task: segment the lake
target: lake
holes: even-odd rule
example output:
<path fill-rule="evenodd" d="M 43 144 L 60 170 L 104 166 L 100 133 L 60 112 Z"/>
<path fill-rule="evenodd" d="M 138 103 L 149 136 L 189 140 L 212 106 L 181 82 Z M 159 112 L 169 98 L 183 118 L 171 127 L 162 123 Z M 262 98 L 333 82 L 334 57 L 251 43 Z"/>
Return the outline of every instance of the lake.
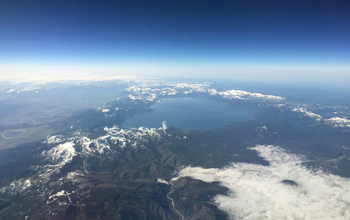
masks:
<path fill-rule="evenodd" d="M 191 129 L 204 130 L 222 127 L 229 121 L 239 121 L 250 120 L 255 113 L 255 109 L 244 107 L 238 107 L 230 106 L 224 102 L 206 98 L 165 98 L 152 106 L 152 111 L 137 115 L 126 120 L 123 124 L 124 128 L 141 127 L 156 128 L 161 127 L 163 121 L 166 121 L 168 126 L 172 126 L 184 129 Z"/>

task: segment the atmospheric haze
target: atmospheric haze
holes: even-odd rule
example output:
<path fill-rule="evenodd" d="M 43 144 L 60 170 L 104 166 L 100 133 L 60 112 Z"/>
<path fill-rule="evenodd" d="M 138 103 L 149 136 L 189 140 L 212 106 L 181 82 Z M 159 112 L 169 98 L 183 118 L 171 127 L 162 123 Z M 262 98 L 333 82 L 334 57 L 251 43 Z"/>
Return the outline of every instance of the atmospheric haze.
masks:
<path fill-rule="evenodd" d="M 348 25 L 350 17 L 350 4 L 345 0 L 325 1 L 310 0 L 306 2 L 288 1 L 197 1 L 134 1 L 130 2 L 122 1 L 89 2 L 81 1 L 51 1 L 19 2 L 6 0 L 0 2 L 0 70 L 1 76 L 25 75 L 26 77 L 40 73 L 41 76 L 54 78 L 61 75 L 92 74 L 133 75 L 179 77 L 204 77 L 227 78 L 250 81 L 262 81 L 302 83 L 328 85 L 349 84 L 350 36 Z"/>
<path fill-rule="evenodd" d="M 350 98 L 350 0 L 273 1 L 269 0 L 191 0 L 161 1 L 157 0 L 81 1 L 44 0 L 24 1 L 0 0 L 0 219 L 126 219 L 213 219 L 217 218 L 252 219 L 306 219 L 337 220 L 350 219 Z M 334 162 L 334 166 L 324 163 L 318 167 L 312 167 L 309 157 Z M 164 107 L 168 99 L 174 103 Z"/>

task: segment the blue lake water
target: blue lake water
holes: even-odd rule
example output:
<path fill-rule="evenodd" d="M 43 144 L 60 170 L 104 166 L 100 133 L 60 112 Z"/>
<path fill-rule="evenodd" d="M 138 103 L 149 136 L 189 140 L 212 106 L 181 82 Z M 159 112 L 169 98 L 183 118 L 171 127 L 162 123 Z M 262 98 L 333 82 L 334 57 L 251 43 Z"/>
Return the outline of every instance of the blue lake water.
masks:
<path fill-rule="evenodd" d="M 161 127 L 163 121 L 166 121 L 168 126 L 172 126 L 185 129 L 193 129 L 204 130 L 222 127 L 229 121 L 239 121 L 250 120 L 255 113 L 255 110 L 251 108 L 229 106 L 227 103 L 205 98 L 165 98 L 152 106 L 153 111 L 140 114 L 126 120 L 123 126 L 128 128 L 141 126 L 150 128 L 154 127 L 156 128 Z"/>

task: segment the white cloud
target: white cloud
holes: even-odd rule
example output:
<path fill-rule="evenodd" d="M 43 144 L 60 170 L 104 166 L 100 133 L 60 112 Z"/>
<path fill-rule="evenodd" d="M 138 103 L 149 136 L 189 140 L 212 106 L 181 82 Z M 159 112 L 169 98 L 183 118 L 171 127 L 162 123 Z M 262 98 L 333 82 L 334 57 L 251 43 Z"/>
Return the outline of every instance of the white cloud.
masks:
<path fill-rule="evenodd" d="M 66 83 L 67 82 L 92 82 L 109 81 L 120 80 L 129 81 L 138 78 L 134 75 L 120 75 L 102 74 L 80 73 L 67 73 L 65 74 L 61 72 L 56 74 L 8 74 L 0 75 L 0 81 L 9 81 L 15 84 L 24 83 L 44 84 L 52 82 Z"/>
<path fill-rule="evenodd" d="M 164 184 L 169 185 L 169 184 L 166 180 L 159 178 L 158 177 L 157 182 Z"/>
<path fill-rule="evenodd" d="M 30 86 L 26 86 L 21 88 L 21 86 L 19 86 L 15 89 L 10 89 L 4 92 L 5 93 L 9 94 L 14 93 L 29 92 L 35 92 L 37 93 L 41 88 L 42 87 Z"/>
<path fill-rule="evenodd" d="M 257 151 L 259 155 L 269 162 L 270 166 L 265 166 L 256 164 L 240 163 L 235 163 L 223 169 L 204 169 L 200 167 L 186 167 L 179 172 L 179 177 L 187 176 L 208 182 L 219 181 L 231 191 L 230 195 L 217 195 L 214 200 L 219 209 L 226 211 L 233 219 L 326 219 L 350 219 L 350 179 L 337 176 L 319 171 L 313 171 L 302 165 L 303 158 L 293 154 L 289 154 L 279 147 L 259 145 L 251 149 Z"/>

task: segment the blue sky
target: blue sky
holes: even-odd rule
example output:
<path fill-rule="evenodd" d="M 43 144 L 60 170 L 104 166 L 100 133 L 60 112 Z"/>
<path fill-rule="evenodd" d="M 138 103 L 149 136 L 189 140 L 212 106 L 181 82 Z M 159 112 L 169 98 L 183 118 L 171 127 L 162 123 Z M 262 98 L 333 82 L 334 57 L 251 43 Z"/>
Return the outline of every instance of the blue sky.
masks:
<path fill-rule="evenodd" d="M 53 67 L 60 66 L 62 71 L 70 71 L 79 67 L 81 71 L 95 70 L 115 74 L 150 74 L 172 76 L 178 75 L 207 76 L 214 72 L 222 77 L 236 77 L 239 71 L 249 72 L 247 80 L 252 79 L 259 74 L 262 79 L 266 76 L 272 78 L 277 77 L 283 80 L 299 74 L 313 78 L 319 70 L 324 77 L 349 77 L 350 65 L 350 4 L 346 1 L 281 1 L 248 0 L 240 1 L 194 1 L 103 1 L 27 0 L 21 1 L 1 0 L 0 7 L 0 74 L 7 74 L 12 68 L 19 72 L 33 74 L 40 69 L 49 75 Z"/>

